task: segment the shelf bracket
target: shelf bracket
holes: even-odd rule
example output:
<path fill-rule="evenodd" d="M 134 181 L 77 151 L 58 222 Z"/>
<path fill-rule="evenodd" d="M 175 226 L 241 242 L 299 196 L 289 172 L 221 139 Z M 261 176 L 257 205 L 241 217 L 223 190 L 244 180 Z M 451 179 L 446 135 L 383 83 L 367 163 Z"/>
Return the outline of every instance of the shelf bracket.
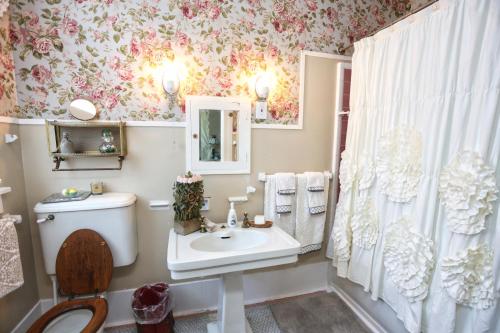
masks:
<path fill-rule="evenodd" d="M 124 158 L 124 156 L 119 156 L 118 159 L 118 167 L 102 168 L 60 168 L 60 162 L 65 160 L 64 159 L 63 157 L 54 157 L 54 159 L 55 167 L 51 170 L 54 171 L 118 171 L 122 169 L 123 162 Z"/>

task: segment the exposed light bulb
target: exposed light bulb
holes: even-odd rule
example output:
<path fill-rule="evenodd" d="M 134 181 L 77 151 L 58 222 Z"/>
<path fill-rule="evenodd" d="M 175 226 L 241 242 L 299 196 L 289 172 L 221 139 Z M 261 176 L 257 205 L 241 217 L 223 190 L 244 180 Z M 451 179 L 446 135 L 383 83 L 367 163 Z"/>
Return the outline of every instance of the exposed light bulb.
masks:
<path fill-rule="evenodd" d="M 178 93 L 180 85 L 180 81 L 186 78 L 187 74 L 187 70 L 183 63 L 179 62 L 166 63 L 162 80 L 163 87 L 166 92 L 170 95 L 174 95 Z"/>
<path fill-rule="evenodd" d="M 270 90 L 274 87 L 275 83 L 275 78 L 273 73 L 269 72 L 265 72 L 257 75 L 255 81 L 255 92 L 259 100 L 266 100 L 269 96 Z"/>

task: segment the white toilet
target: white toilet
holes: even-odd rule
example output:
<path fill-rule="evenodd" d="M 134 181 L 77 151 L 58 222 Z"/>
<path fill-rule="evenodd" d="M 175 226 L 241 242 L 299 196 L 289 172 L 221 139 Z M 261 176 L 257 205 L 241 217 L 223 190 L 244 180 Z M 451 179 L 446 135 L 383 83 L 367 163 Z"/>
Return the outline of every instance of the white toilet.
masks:
<path fill-rule="evenodd" d="M 53 282 L 55 306 L 45 313 L 32 327 L 28 332 L 41 332 L 62 333 L 79 332 L 92 333 L 101 331 L 108 311 L 107 301 L 101 295 L 107 288 L 111 279 L 112 268 L 129 265 L 135 261 L 137 254 L 137 229 L 135 211 L 136 195 L 128 193 L 107 193 L 97 196 L 90 196 L 87 200 L 59 203 L 44 204 L 38 203 L 33 210 L 37 215 L 46 272 L 51 276 Z M 57 280 L 64 295 L 69 297 L 68 301 L 57 302 Z"/>

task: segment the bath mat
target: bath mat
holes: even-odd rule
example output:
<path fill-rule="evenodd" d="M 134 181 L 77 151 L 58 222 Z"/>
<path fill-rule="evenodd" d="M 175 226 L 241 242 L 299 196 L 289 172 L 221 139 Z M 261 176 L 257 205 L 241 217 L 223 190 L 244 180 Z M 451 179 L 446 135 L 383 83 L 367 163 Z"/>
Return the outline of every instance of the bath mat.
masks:
<path fill-rule="evenodd" d="M 279 333 L 281 332 L 268 305 L 261 305 L 257 306 L 253 306 L 246 309 L 246 316 L 254 333 Z M 175 333 L 206 333 L 207 331 L 206 325 L 211 322 L 216 320 L 216 313 L 202 315 L 184 318 L 176 319 L 174 329 Z M 104 333 L 136 333 L 137 331 L 135 325 L 126 325 L 128 326 L 123 326 L 105 329 Z"/>

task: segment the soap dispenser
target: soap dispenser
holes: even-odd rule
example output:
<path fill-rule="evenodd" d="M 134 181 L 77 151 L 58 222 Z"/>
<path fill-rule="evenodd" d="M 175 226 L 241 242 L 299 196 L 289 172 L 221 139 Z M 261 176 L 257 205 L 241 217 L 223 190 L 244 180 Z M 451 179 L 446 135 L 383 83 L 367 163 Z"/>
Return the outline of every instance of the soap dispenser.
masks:
<path fill-rule="evenodd" d="M 227 225 L 232 228 L 237 226 L 237 215 L 234 206 L 234 202 L 230 202 L 230 207 L 227 218 Z"/>

